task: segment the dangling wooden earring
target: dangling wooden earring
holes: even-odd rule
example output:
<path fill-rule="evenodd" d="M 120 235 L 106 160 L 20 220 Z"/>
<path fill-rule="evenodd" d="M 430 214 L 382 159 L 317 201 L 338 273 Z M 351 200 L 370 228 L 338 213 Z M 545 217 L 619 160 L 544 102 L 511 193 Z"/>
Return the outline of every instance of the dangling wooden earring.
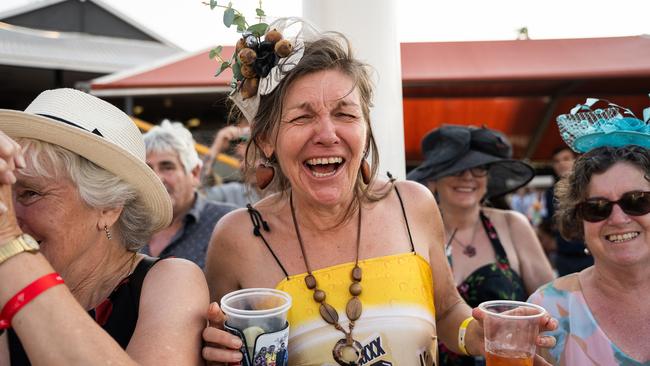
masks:
<path fill-rule="evenodd" d="M 361 167 L 360 169 L 363 183 L 367 185 L 370 183 L 371 175 L 369 164 L 366 159 L 363 159 L 362 162 Z"/>
<path fill-rule="evenodd" d="M 256 176 L 256 185 L 260 190 L 264 190 L 272 181 L 275 175 L 275 171 L 272 165 L 268 159 L 260 163 L 256 168 L 255 174 Z"/>

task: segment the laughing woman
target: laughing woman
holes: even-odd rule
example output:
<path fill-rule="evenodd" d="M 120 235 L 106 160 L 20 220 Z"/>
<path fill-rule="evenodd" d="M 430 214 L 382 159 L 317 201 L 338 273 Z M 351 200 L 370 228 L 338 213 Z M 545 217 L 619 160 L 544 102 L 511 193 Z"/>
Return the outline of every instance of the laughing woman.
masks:
<path fill-rule="evenodd" d="M 249 208 L 233 212 L 219 223 L 213 235 L 206 268 L 212 299 L 219 300 L 225 293 L 242 288 L 259 287 L 275 288 L 288 292 L 294 300 L 288 316 L 290 325 L 289 365 L 358 365 L 362 364 L 433 365 L 437 358 L 436 338 L 444 339 L 455 351 L 483 354 L 482 326 L 476 321 L 470 321 L 472 312 L 456 291 L 443 250 L 443 226 L 432 194 L 424 187 L 413 182 L 382 181 L 376 178 L 377 152 L 370 122 L 372 88 L 366 66 L 353 57 L 344 36 L 330 33 L 295 48 L 303 55 L 293 59 L 296 66 L 283 72 L 272 91 L 259 96 L 259 108 L 243 112 L 253 119 L 247 166 L 250 171 L 256 168 L 257 185 L 277 192 Z M 209 360 L 234 361 L 241 359 L 241 353 L 225 348 L 207 347 L 203 354 Z M 227 333 L 209 327 L 204 334 L 205 341 L 228 345 Z M 468 333 L 463 342 L 458 342 L 459 328 Z M 367 157 L 372 157 L 372 169 L 368 166 Z"/>
<path fill-rule="evenodd" d="M 159 179 L 145 163 L 145 148 L 141 134 L 129 117 L 111 104 L 77 90 L 58 89 L 42 92 L 25 111 L 0 110 L 0 264 L 0 365 L 196 365 L 200 364 L 201 331 L 205 325 L 205 312 L 208 302 L 207 286 L 199 268 L 191 262 L 179 259 L 158 260 L 138 254 L 138 249 L 147 243 L 152 233 L 167 226 L 171 220 L 171 201 Z"/>

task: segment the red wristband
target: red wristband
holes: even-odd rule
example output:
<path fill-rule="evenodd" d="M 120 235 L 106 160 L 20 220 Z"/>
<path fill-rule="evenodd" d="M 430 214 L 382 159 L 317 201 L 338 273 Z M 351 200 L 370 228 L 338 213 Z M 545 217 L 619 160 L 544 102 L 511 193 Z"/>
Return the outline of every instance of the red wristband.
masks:
<path fill-rule="evenodd" d="M 0 314 L 0 329 L 4 330 L 10 327 L 12 318 L 20 309 L 46 290 L 57 285 L 65 283 L 58 273 L 50 273 L 34 281 L 16 294 L 5 304 Z"/>

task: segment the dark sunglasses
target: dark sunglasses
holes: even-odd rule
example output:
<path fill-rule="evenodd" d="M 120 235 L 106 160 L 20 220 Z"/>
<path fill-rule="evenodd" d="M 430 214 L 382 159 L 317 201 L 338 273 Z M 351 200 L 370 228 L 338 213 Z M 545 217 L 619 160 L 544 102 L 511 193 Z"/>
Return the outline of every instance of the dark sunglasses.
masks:
<path fill-rule="evenodd" d="M 487 165 L 486 165 L 475 167 L 463 170 L 453 175 L 457 176 L 461 176 L 465 173 L 464 172 L 468 170 L 471 174 L 473 177 L 478 178 L 487 176 L 489 168 Z"/>
<path fill-rule="evenodd" d="M 602 198 L 589 199 L 579 204 L 577 207 L 579 213 L 585 221 L 592 222 L 598 222 L 607 219 L 611 214 L 614 204 L 619 205 L 623 212 L 632 216 L 640 216 L 650 213 L 650 192 L 638 191 L 631 191 L 623 194 L 620 199 L 616 201 L 612 201 Z"/>

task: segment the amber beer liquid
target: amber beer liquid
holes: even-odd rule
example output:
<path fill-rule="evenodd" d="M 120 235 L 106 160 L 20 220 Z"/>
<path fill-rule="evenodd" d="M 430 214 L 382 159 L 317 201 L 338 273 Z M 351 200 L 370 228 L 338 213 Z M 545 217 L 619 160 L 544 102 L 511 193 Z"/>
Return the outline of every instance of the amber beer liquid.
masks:
<path fill-rule="evenodd" d="M 499 350 L 494 351 L 487 351 L 486 362 L 486 366 L 533 366 L 533 361 L 534 355 L 524 352 L 517 351 Z"/>

